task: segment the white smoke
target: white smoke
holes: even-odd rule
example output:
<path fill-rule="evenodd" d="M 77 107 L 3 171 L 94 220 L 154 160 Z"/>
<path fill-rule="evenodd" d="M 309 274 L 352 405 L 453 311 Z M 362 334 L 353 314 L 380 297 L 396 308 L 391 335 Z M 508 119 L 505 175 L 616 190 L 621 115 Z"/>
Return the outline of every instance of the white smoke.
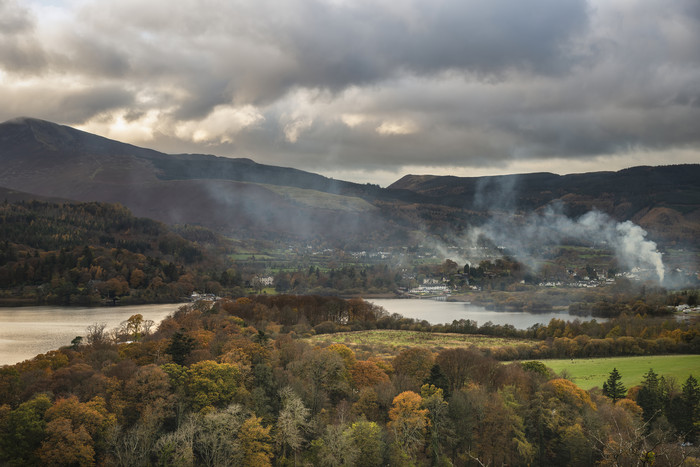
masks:
<path fill-rule="evenodd" d="M 617 261 L 631 269 L 653 270 L 661 283 L 664 279 L 665 271 L 661 255 L 655 242 L 646 239 L 647 232 L 639 226 L 629 221 L 619 223 L 602 212 L 591 211 L 577 219 L 572 219 L 564 215 L 557 206 L 547 207 L 542 214 L 536 213 L 520 218 L 510 215 L 502 217 L 494 217 L 486 224 L 471 232 L 470 238 L 486 237 L 497 245 L 505 247 L 519 259 L 532 267 L 537 263 L 538 250 L 543 246 L 556 244 L 565 239 L 572 239 L 605 246 L 614 251 Z"/>

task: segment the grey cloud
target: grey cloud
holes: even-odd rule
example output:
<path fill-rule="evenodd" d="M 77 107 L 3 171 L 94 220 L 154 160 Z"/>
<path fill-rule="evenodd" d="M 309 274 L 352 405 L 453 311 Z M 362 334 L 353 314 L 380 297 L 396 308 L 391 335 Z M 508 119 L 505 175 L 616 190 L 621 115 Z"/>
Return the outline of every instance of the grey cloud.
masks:
<path fill-rule="evenodd" d="M 97 86 L 81 90 L 68 90 L 51 87 L 33 88 L 16 91 L 9 90 L 0 86 L 0 102 L 4 103 L 0 111 L 0 120 L 2 121 L 22 115 L 45 119 L 63 124 L 79 124 L 93 117 L 98 116 L 113 109 L 131 106 L 135 100 L 132 95 L 120 87 L 111 85 Z"/>
<path fill-rule="evenodd" d="M 0 35 L 4 36 L 13 35 L 29 30 L 33 27 L 34 23 L 33 19 L 29 11 L 25 8 L 21 7 L 19 3 L 15 0 L 0 0 Z"/>
<path fill-rule="evenodd" d="M 38 72 L 44 69 L 47 63 L 46 57 L 43 49 L 37 40 L 33 37 L 34 19 L 29 11 L 14 0 L 0 0 L 0 70 L 20 74 Z"/>
<path fill-rule="evenodd" d="M 299 0 L 282 3 L 276 2 L 245 3 L 234 6 L 225 2 L 208 2 L 195 10 L 192 4 L 174 5 L 170 2 L 151 2 L 137 13 L 130 4 L 111 3 L 103 15 L 95 6 L 84 15 L 95 22 L 94 35 L 105 31 L 116 35 L 111 40 L 122 41 L 130 53 L 133 73 L 158 82 L 177 83 L 191 94 L 176 114 L 177 118 L 198 118 L 217 105 L 231 102 L 264 104 L 272 102 L 296 87 L 321 88 L 339 91 L 350 86 L 377 83 L 404 73 L 432 74 L 451 69 L 466 70 L 486 75 L 496 75 L 512 68 L 526 68 L 539 74 L 568 69 L 570 60 L 562 49 L 568 40 L 588 22 L 584 0 L 537 0 L 526 5 L 516 0 L 485 2 L 444 1 L 437 4 L 419 1 L 407 2 L 396 8 L 411 9 L 414 21 L 404 20 L 400 14 L 381 4 L 361 3 L 345 6 L 324 2 Z M 123 61 L 115 60 L 116 68 L 112 73 L 116 76 L 124 71 Z M 84 53 L 85 68 L 91 68 L 90 53 Z"/>
<path fill-rule="evenodd" d="M 134 98 L 132 94 L 118 87 L 112 86 L 98 86 L 85 90 L 76 92 L 72 92 L 63 96 L 59 103 L 59 109 L 61 109 L 61 120 L 70 124 L 74 124 L 81 123 L 97 115 L 116 108 L 121 108 L 129 106 L 134 103 Z"/>

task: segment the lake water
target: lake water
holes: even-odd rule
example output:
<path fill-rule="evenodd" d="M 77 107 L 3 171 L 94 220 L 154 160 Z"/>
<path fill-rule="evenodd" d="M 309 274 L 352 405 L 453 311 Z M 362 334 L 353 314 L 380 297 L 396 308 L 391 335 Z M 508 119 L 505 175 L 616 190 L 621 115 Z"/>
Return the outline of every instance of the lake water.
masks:
<path fill-rule="evenodd" d="M 586 320 L 592 318 L 574 316 L 565 311 L 559 312 L 535 313 L 488 310 L 484 307 L 464 302 L 455 302 L 439 301 L 428 299 L 373 299 L 368 301 L 382 307 L 391 314 L 397 313 L 409 318 L 427 321 L 432 324 L 452 323 L 453 320 L 467 319 L 476 321 L 479 326 L 489 321 L 499 325 L 511 324 L 518 329 L 526 329 L 537 323 L 548 324 L 552 318 L 567 320 L 581 319 Z"/>
<path fill-rule="evenodd" d="M 165 305 L 150 305 L 83 308 L 51 307 L 22 307 L 0 308 L 0 365 L 16 363 L 33 357 L 39 354 L 68 345 L 77 336 L 86 336 L 87 327 L 96 323 L 105 323 L 107 331 L 113 329 L 134 314 L 141 314 L 145 320 L 152 320 L 157 323 L 178 309 L 182 304 L 167 304 Z"/>

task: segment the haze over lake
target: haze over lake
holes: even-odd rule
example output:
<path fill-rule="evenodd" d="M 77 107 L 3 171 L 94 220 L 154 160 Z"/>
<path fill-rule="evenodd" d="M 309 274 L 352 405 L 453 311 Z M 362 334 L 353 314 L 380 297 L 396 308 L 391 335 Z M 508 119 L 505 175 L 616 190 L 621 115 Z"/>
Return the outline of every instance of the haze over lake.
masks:
<path fill-rule="evenodd" d="M 0 308 L 0 365 L 13 364 L 28 359 L 45 352 L 69 345 L 76 336 L 86 336 L 87 327 L 96 323 L 106 323 L 106 330 L 111 330 L 134 314 L 141 314 L 145 320 L 152 320 L 157 324 L 163 319 L 178 309 L 181 304 L 167 304 L 163 305 L 148 305 L 113 307 L 73 308 L 48 306 Z"/>

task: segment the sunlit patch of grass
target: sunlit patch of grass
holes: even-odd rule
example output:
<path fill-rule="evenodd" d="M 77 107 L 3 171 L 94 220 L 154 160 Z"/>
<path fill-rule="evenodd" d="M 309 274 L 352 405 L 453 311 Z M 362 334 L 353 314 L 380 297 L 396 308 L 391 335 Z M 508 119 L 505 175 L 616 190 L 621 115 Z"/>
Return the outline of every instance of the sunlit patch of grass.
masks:
<path fill-rule="evenodd" d="M 332 334 L 324 334 L 305 339 L 310 344 L 323 344 L 342 343 L 353 349 L 362 350 L 373 349 L 374 352 L 382 354 L 393 355 L 406 348 L 413 347 L 427 347 L 437 351 L 447 348 L 467 347 L 488 348 L 522 345 L 533 345 L 535 341 L 524 339 L 496 337 L 481 335 L 474 335 L 447 333 L 437 333 L 402 330 L 369 330 L 365 331 L 344 332 Z"/>
<path fill-rule="evenodd" d="M 622 378 L 622 383 L 628 388 L 635 385 L 641 384 L 644 375 L 651 369 L 660 376 L 675 378 L 679 386 L 692 374 L 697 378 L 700 377 L 700 355 L 661 355 L 659 356 L 640 356 L 585 359 L 564 359 L 542 360 L 543 363 L 558 373 L 565 372 L 568 377 L 582 389 L 590 389 L 594 387 L 602 387 L 603 382 L 607 380 L 611 371 L 616 367 Z"/>

